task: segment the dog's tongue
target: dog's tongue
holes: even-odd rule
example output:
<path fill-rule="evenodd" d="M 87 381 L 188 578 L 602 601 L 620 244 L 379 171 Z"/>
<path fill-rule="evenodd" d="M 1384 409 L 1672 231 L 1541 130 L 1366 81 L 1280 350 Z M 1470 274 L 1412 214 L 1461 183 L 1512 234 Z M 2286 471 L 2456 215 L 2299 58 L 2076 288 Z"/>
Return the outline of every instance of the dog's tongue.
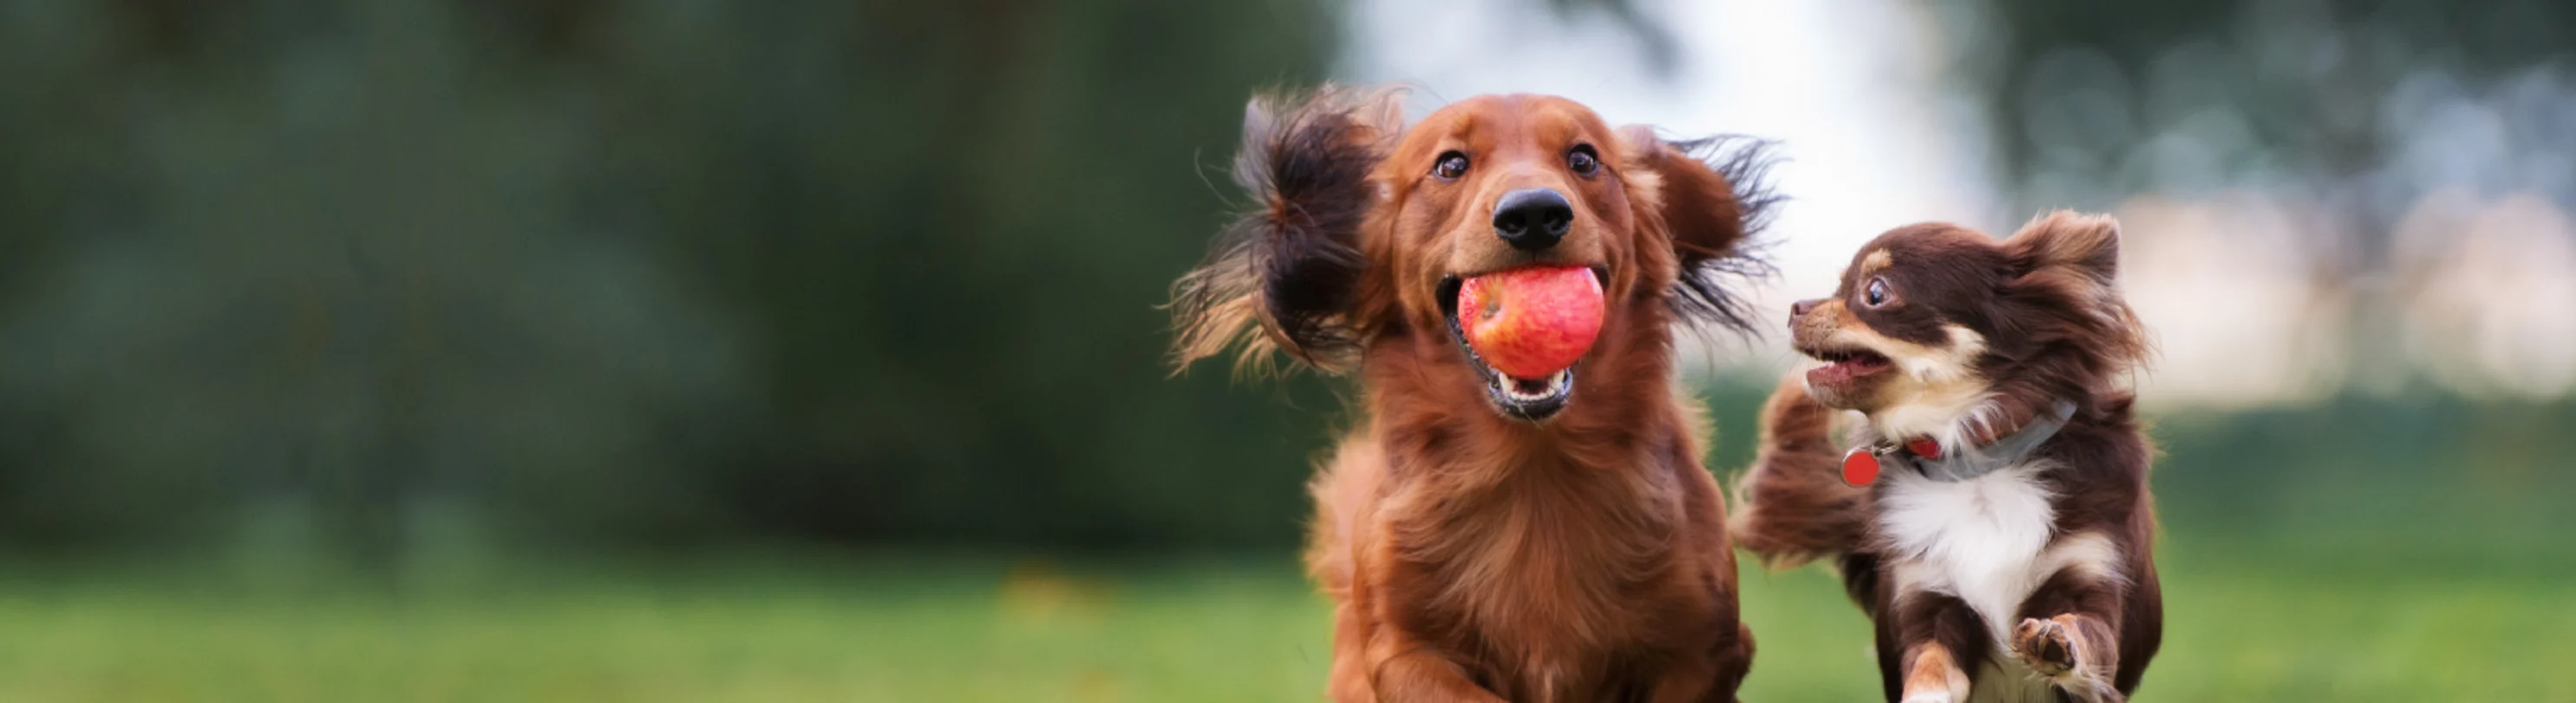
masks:
<path fill-rule="evenodd" d="M 1457 315 L 1468 345 L 1492 368 L 1516 379 L 1543 379 L 1569 367 L 1594 344 L 1603 321 L 1604 305 L 1600 282 L 1589 268 L 1579 267 L 1527 267 L 1474 277 L 1462 282 Z"/>

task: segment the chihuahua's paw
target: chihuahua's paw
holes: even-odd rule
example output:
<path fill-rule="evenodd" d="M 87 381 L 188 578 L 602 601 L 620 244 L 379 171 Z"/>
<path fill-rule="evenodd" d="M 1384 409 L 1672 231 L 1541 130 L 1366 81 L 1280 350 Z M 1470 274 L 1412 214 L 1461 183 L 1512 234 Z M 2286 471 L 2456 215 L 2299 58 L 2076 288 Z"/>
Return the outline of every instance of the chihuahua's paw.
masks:
<path fill-rule="evenodd" d="M 2071 638 L 2073 634 L 2066 625 L 2055 619 L 2026 618 L 2015 628 L 2011 638 L 2011 649 L 2022 661 L 2040 675 L 2052 678 L 2060 676 L 2076 667 L 2075 648 Z"/>

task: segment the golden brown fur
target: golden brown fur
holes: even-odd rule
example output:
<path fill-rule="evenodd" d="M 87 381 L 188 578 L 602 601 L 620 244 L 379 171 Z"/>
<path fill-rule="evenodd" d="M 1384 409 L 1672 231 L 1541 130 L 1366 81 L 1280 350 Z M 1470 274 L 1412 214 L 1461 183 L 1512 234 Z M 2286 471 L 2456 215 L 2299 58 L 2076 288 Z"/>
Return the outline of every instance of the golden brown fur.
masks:
<path fill-rule="evenodd" d="M 1695 318 L 1730 323 L 1742 316 L 1712 273 L 1741 263 L 1740 246 L 1763 204 L 1754 151 L 1713 166 L 1642 128 L 1614 131 L 1578 103 L 1545 96 L 1484 96 L 1453 104 L 1406 128 L 1395 124 L 1388 97 L 1328 88 L 1303 100 L 1255 101 L 1236 176 L 1264 201 L 1176 291 L 1180 362 L 1222 354 L 1230 342 L 1249 340 L 1237 362 L 1258 364 L 1274 348 L 1320 369 L 1357 371 L 1361 419 L 1312 484 L 1317 509 L 1308 561 L 1313 576 L 1336 603 L 1330 694 L 1338 701 L 1729 701 L 1749 666 L 1753 644 L 1736 616 L 1735 570 L 1720 492 L 1699 461 L 1705 422 L 1674 384 L 1672 326 Z M 1534 422 L 1501 413 L 1449 330 L 1441 297 L 1456 278 L 1539 263 L 1593 267 L 1603 274 L 1609 308 L 1600 339 L 1577 366 L 1577 389 L 1562 410 Z M 1506 246 L 1488 222 L 1502 192 L 1534 188 L 1557 189 L 1573 204 L 1574 220 L 1563 241 L 1541 251 Z M 1474 163 L 1461 178 L 1438 177 L 1434 165 L 1453 153 Z M 1567 164 L 1584 149 L 1598 152 L 1601 171 L 1588 174 Z"/>

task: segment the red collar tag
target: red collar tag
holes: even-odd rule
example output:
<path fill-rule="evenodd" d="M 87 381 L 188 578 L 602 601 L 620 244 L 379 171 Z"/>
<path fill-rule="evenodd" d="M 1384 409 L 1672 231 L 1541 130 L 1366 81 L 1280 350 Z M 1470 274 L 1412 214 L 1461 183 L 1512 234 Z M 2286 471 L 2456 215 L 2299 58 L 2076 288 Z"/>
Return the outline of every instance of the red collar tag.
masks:
<path fill-rule="evenodd" d="M 1841 479 L 1848 485 L 1855 487 L 1867 486 L 1876 480 L 1880 473 L 1881 467 L 1878 459 L 1867 447 L 1851 449 L 1842 460 Z"/>

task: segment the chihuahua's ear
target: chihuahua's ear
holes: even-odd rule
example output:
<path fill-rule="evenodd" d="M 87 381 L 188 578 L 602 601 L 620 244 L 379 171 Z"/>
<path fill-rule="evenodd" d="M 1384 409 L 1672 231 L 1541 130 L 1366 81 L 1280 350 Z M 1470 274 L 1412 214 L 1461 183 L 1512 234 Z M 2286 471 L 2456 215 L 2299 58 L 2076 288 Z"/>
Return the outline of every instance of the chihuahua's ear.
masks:
<path fill-rule="evenodd" d="M 1355 362 L 1360 340 L 1351 310 L 1367 261 L 1359 249 L 1360 229 L 1378 194 L 1368 179 L 1401 126 L 1402 91 L 1325 86 L 1307 94 L 1257 97 L 1247 105 L 1242 144 L 1234 160 L 1233 177 L 1252 199 L 1248 210 L 1220 235 L 1202 265 L 1175 282 L 1171 304 L 1176 330 L 1172 359 L 1176 373 L 1194 362 L 1239 346 L 1234 367 L 1239 371 L 1261 371 L 1274 350 L 1327 372 L 1345 369 Z"/>
<path fill-rule="evenodd" d="M 2038 215 L 2003 243 L 2007 253 L 2019 272 L 2079 276 L 2097 285 L 2111 286 L 2117 275 L 2120 228 L 2118 222 L 2108 215 L 2086 215 L 2066 209 Z"/>
<path fill-rule="evenodd" d="M 1757 237 L 1779 199 L 1768 184 L 1768 171 L 1775 161 L 1767 141 L 1727 136 L 1681 141 L 1662 139 L 1652 127 L 1631 124 L 1618 132 L 1629 178 L 1642 204 L 1667 231 L 1680 268 L 1669 299 L 1683 319 L 1741 330 L 1752 330 L 1752 313 L 1745 300 L 1728 290 L 1729 280 L 1768 275 L 1770 267 L 1758 257 Z"/>
<path fill-rule="evenodd" d="M 2074 337 L 2089 348 L 2106 352 L 2112 360 L 2142 364 L 2149 352 L 2143 325 L 2121 295 L 2117 283 L 2121 228 L 2114 217 L 2059 210 L 2036 217 L 2000 244 L 2014 275 L 2007 277 L 2002 294 L 2005 301 L 2016 305 L 2078 312 L 2065 329 L 2054 330 L 2053 336 Z M 2036 319 L 2026 315 L 2014 315 L 2013 319 Z"/>

